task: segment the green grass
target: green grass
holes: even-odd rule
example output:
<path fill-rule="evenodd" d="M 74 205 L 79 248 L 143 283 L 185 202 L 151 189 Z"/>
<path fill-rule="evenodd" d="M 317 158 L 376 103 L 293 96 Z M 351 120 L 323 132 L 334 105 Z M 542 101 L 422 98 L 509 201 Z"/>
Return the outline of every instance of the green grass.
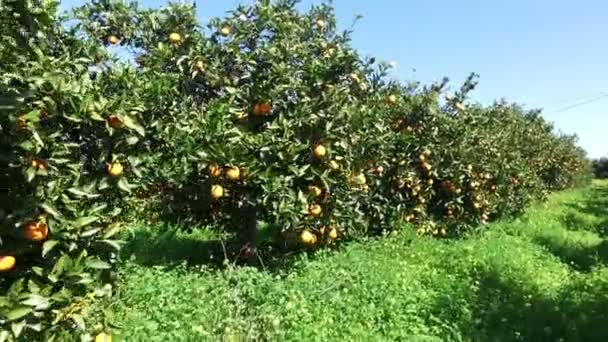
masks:
<path fill-rule="evenodd" d="M 128 250 L 132 257 L 122 266 L 116 300 L 106 308 L 111 314 L 108 318 L 114 325 L 115 340 L 138 341 L 532 341 L 607 341 L 608 334 L 608 183 L 595 182 L 593 187 L 555 194 L 547 203 L 533 207 L 521 218 L 493 223 L 486 231 L 467 239 L 446 241 L 417 237 L 405 232 L 395 236 L 362 243 L 352 243 L 336 251 L 324 251 L 311 256 L 301 255 L 288 269 L 268 271 L 247 267 L 212 268 L 203 264 L 222 257 L 206 252 L 206 240 L 213 237 L 204 233 L 155 233 L 152 227 L 138 229 Z"/>

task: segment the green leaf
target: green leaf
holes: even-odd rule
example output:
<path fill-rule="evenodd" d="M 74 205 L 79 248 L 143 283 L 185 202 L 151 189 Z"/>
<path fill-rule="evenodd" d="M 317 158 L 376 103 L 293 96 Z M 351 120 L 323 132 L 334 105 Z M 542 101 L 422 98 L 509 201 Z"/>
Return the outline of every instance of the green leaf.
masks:
<path fill-rule="evenodd" d="M 130 186 L 127 180 L 124 177 L 120 179 L 117 184 L 120 189 L 128 193 L 132 193 L 131 192 Z"/>
<path fill-rule="evenodd" d="M 85 330 L 86 328 L 86 326 L 84 321 L 83 316 L 75 314 L 77 315 L 73 315 L 71 318 L 81 330 Z"/>
<path fill-rule="evenodd" d="M 38 310 L 42 310 L 46 309 L 50 306 L 50 302 L 49 299 L 39 295 L 35 294 L 31 294 L 27 300 L 21 302 L 21 304 L 29 306 L 34 307 Z"/>
<path fill-rule="evenodd" d="M 19 337 L 21 334 L 26 324 L 26 320 L 23 320 L 19 322 L 13 322 L 11 325 L 11 329 L 15 337 Z"/>
<path fill-rule="evenodd" d="M 114 223 L 109 226 L 107 231 L 104 234 L 104 238 L 107 239 L 111 237 L 121 230 L 121 225 L 118 223 Z"/>
<path fill-rule="evenodd" d="M 85 263 L 88 268 L 99 269 L 110 269 L 111 267 L 111 265 L 106 262 L 103 261 L 98 259 L 91 259 L 93 260 L 89 260 Z"/>
<path fill-rule="evenodd" d="M 144 136 L 145 136 L 145 129 L 135 121 L 132 117 L 128 116 L 123 116 L 123 122 L 125 126 L 136 131 L 139 135 Z"/>
<path fill-rule="evenodd" d="M 29 184 L 35 178 L 36 174 L 36 169 L 32 167 L 29 167 L 26 171 L 26 180 Z"/>
<path fill-rule="evenodd" d="M 107 244 L 116 250 L 120 250 L 121 248 L 120 241 L 114 240 L 102 240 L 100 241 L 106 244 Z"/>
<path fill-rule="evenodd" d="M 35 141 L 42 147 L 46 146 L 45 145 L 38 133 L 35 130 L 34 132 L 33 130 L 32 135 Z"/>
<path fill-rule="evenodd" d="M 99 217 L 95 216 L 86 216 L 88 217 L 84 217 L 80 218 L 74 222 L 74 226 L 77 228 L 81 228 L 89 225 L 99 220 Z"/>
<path fill-rule="evenodd" d="M 45 204 L 40 205 L 40 209 L 41 208 L 47 213 L 54 217 L 54 218 L 58 219 L 62 216 L 61 215 L 58 211 L 48 204 L 47 203 L 43 203 Z"/>
<path fill-rule="evenodd" d="M 100 228 L 93 228 L 95 229 L 91 229 L 84 232 L 79 236 L 83 237 L 89 237 L 94 235 L 100 231 L 102 229 Z"/>
<path fill-rule="evenodd" d="M 31 307 L 25 306 L 18 306 L 18 307 L 12 310 L 6 314 L 6 318 L 10 321 L 14 321 L 22 318 L 30 314 L 33 310 Z"/>
<path fill-rule="evenodd" d="M 77 188 L 74 187 L 67 190 L 69 192 L 72 194 L 76 195 L 78 197 L 86 197 L 90 199 L 99 197 L 102 195 L 86 192 L 81 190 Z"/>
<path fill-rule="evenodd" d="M 56 240 L 48 240 L 44 242 L 42 250 L 42 257 L 44 257 L 60 242 Z"/>

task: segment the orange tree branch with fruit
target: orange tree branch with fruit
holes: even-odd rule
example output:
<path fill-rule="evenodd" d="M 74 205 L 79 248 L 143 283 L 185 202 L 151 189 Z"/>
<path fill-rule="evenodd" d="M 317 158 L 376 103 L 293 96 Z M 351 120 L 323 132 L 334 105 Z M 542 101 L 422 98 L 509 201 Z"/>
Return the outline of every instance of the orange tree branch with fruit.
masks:
<path fill-rule="evenodd" d="M 296 1 L 259 1 L 249 6 L 240 6 L 225 18 L 213 18 L 205 28 L 198 24 L 193 6 L 178 4 L 159 9 L 146 9 L 119 0 L 94 2 L 75 9 L 70 16 L 59 16 L 56 3 L 30 0 L 0 3 L 1 34 L 0 57 L 2 154 L 0 232 L 0 332 L 9 338 L 51 336 L 64 327 L 83 332 L 100 332 L 102 327 L 87 327 L 78 310 L 96 296 L 106 295 L 121 242 L 121 227 L 133 220 L 175 220 L 185 225 L 230 231 L 246 249 L 245 258 L 255 257 L 257 246 L 277 245 L 284 248 L 308 250 L 350 239 L 397 229 L 415 229 L 421 234 L 453 236 L 478 228 L 491 220 L 521 212 L 531 200 L 546 198 L 547 193 L 586 182 L 590 168 L 574 137 L 560 135 L 535 111 L 527 111 L 514 104 L 498 102 L 488 107 L 466 102 L 477 83 L 474 74 L 453 95 L 447 93 L 448 79 L 425 87 L 388 80 L 388 65 L 359 55 L 350 45 L 350 32 L 338 32 L 332 7 L 325 5 L 315 6 L 303 14 L 295 9 Z M 119 58 L 111 52 L 118 46 L 132 54 L 134 64 Z"/>

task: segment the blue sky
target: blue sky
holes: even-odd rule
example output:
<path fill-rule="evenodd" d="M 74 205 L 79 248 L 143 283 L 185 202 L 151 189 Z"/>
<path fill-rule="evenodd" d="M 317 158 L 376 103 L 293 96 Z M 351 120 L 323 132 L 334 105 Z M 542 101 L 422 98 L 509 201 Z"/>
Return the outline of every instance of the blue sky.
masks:
<path fill-rule="evenodd" d="M 399 66 L 393 73 L 400 79 L 430 82 L 448 76 L 456 87 L 471 71 L 480 74 L 480 83 L 473 95 L 473 99 L 486 103 L 501 98 L 524 104 L 531 108 L 544 108 L 544 116 L 564 132 L 578 134 L 581 144 L 593 158 L 608 155 L 608 74 L 608 0 L 521 0 L 499 1 L 477 0 L 372 0 L 334 0 L 340 28 L 349 27 L 355 14 L 363 14 L 363 19 L 358 22 L 353 35 L 353 45 L 364 54 L 373 55 L 383 60 L 397 62 Z M 205 24 L 210 17 L 220 16 L 239 3 L 246 3 L 252 0 L 195 0 L 199 16 Z M 139 2 L 154 7 L 166 4 L 164 0 L 145 0 Z M 64 9 L 83 2 L 83 0 L 63 0 Z M 306 0 L 299 5 L 304 9 L 320 1 Z M 595 98 L 600 98 L 583 105 L 578 105 Z"/>

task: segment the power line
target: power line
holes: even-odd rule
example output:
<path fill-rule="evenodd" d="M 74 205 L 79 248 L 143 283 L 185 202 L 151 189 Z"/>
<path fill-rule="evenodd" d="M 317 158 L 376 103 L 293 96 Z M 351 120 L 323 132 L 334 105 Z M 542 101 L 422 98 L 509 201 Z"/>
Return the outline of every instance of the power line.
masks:
<path fill-rule="evenodd" d="M 562 112 L 575 108 L 601 100 L 605 98 L 608 98 L 608 94 L 605 94 L 598 96 L 585 101 L 584 101 L 555 110 L 551 111 L 547 111 L 551 114 L 554 113 L 558 113 Z"/>

